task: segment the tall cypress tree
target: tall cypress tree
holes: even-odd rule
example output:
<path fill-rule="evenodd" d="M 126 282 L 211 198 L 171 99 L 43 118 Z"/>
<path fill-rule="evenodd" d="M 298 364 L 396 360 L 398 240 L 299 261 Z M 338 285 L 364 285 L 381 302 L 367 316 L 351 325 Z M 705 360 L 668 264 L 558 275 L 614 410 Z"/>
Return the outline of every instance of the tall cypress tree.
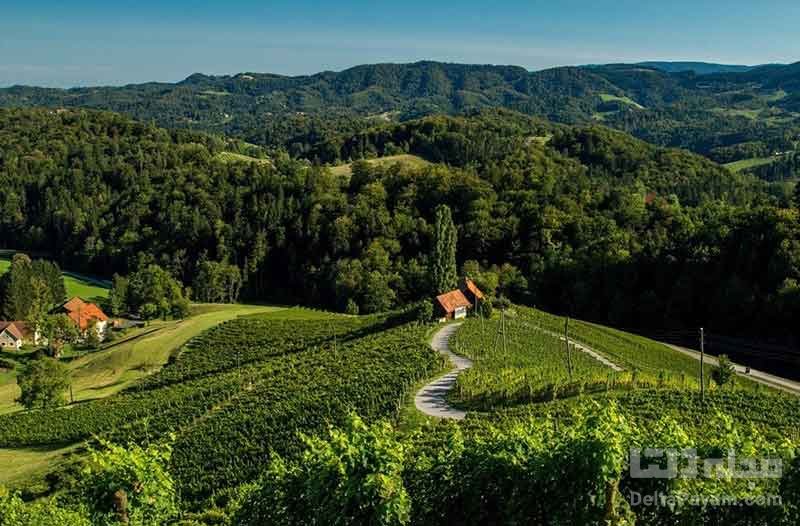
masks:
<path fill-rule="evenodd" d="M 440 205 L 436 210 L 433 252 L 431 259 L 431 267 L 430 272 L 432 285 L 435 293 L 439 294 L 456 288 L 458 280 L 456 262 L 456 248 L 457 236 L 450 209 L 445 205 Z"/>
<path fill-rule="evenodd" d="M 33 277 L 32 264 L 30 259 L 27 255 L 21 254 L 17 254 L 13 257 L 11 265 L 7 273 L 3 275 L 2 291 L 3 313 L 5 319 L 12 320 L 24 320 L 28 316 L 31 306 L 32 301 L 31 296 L 31 282 Z"/>

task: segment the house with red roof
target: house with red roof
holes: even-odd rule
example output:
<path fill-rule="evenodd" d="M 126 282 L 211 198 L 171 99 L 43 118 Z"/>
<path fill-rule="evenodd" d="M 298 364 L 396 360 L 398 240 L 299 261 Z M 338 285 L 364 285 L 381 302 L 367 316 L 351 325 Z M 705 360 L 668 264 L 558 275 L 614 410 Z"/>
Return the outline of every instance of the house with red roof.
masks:
<path fill-rule="evenodd" d="M 100 339 L 104 339 L 108 328 L 109 318 L 96 304 L 86 302 L 78 297 L 74 297 L 69 300 L 57 308 L 56 312 L 65 314 L 78 328 L 80 333 L 85 337 L 90 327 L 94 326 Z"/>
<path fill-rule="evenodd" d="M 473 307 L 477 306 L 478 302 L 483 301 L 485 297 L 482 292 L 472 280 L 465 276 L 460 283 L 459 288 L 467 299 L 471 303 Z"/>
<path fill-rule="evenodd" d="M 0 321 L 0 348 L 18 350 L 24 345 L 38 345 L 45 342 L 38 330 L 34 331 L 26 322 L 20 321 Z"/>
<path fill-rule="evenodd" d="M 7 349 L 19 350 L 22 346 L 24 342 L 24 335 L 22 330 L 18 325 L 19 322 L 7 321 L 0 321 L 0 348 Z"/>
<path fill-rule="evenodd" d="M 464 278 L 460 283 L 460 287 L 456 289 L 437 296 L 435 302 L 435 306 L 439 317 L 441 321 L 465 318 L 469 309 L 477 307 L 478 302 L 483 300 L 485 296 L 470 278 Z"/>

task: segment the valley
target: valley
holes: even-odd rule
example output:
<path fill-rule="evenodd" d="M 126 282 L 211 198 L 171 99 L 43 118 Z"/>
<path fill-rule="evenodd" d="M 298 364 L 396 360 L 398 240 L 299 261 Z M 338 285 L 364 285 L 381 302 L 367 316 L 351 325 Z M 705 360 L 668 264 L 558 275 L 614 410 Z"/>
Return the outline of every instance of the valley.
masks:
<path fill-rule="evenodd" d="M 797 63 L 744 66 L 698 62 L 639 62 L 531 68 L 428 61 L 373 64 L 300 76 L 247 71 L 228 75 L 192 74 L 183 80 L 67 89 L 16 85 L 0 89 L 0 349 L 0 526 L 453 526 L 544 524 L 556 526 L 795 526 L 800 520 L 800 334 L 796 323 L 800 310 L 800 74 Z M 645 464 L 695 476 L 640 476 Z M 676 506 L 643 506 L 636 495 L 672 498 Z"/>
<path fill-rule="evenodd" d="M 470 317 L 463 323 L 437 327 L 415 321 L 413 311 L 356 317 L 298 308 L 267 309 L 241 308 L 188 341 L 176 358 L 158 371 L 103 399 L 88 400 L 65 408 L 0 416 L 0 458 L 4 460 L 3 483 L 35 492 L 74 471 L 86 455 L 83 443 L 108 437 L 120 443 L 151 440 L 170 431 L 175 437 L 169 468 L 188 508 L 211 506 L 235 520 L 247 520 L 254 511 L 248 508 L 216 508 L 226 494 L 255 477 L 278 453 L 290 460 L 304 448 L 298 432 L 324 437 L 327 422 L 348 430 L 351 411 L 357 411 L 368 425 L 386 418 L 404 430 L 384 439 L 406 442 L 410 456 L 432 459 L 450 439 L 461 436 L 468 451 L 491 435 L 497 448 L 509 432 L 515 442 L 556 425 L 568 429 L 601 430 L 606 439 L 611 431 L 590 415 L 597 413 L 619 419 L 635 433 L 643 433 L 654 415 L 684 430 L 700 448 L 710 447 L 721 426 L 734 425 L 740 440 L 756 439 L 767 452 L 770 440 L 788 440 L 790 430 L 800 424 L 800 398 L 755 384 L 743 377 L 723 386 L 712 380 L 714 367 L 708 363 L 706 405 L 698 407 L 698 362 L 657 342 L 577 320 L 569 322 L 568 337 L 589 346 L 599 356 L 625 364 L 625 370 L 615 370 L 583 352 L 566 350 L 565 343 L 550 333 L 563 328 L 564 318 L 513 304 L 504 312 L 496 311 L 490 318 Z M 463 419 L 455 427 L 410 415 L 404 404 L 421 383 L 449 368 L 429 345 L 432 330 L 458 354 L 472 359 L 474 366 L 462 372 L 446 397 L 451 409 L 437 412 L 439 417 Z M 415 492 L 426 464 L 415 461 L 401 479 L 419 505 L 429 497 Z M 447 459 L 450 469 L 465 469 L 466 456 Z M 603 510 L 586 503 L 584 512 L 602 516 Z M 474 510 L 474 524 L 488 516 Z M 546 444 L 553 448 L 556 435 L 547 435 Z M 751 491 L 767 489 L 771 483 L 763 482 Z M 199 316 L 223 312 L 217 307 Z M 508 497 L 497 494 L 498 502 L 507 502 Z M 528 422 L 516 429 L 511 422 Z M 729 414 L 737 424 L 726 424 Z M 544 455 L 531 449 L 526 455 Z M 624 485 L 637 483 L 624 477 Z"/>

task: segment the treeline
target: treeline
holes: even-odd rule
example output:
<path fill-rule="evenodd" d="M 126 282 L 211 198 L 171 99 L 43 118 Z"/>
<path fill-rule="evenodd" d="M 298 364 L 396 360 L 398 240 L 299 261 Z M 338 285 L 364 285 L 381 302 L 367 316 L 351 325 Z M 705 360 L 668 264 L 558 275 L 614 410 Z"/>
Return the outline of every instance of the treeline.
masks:
<path fill-rule="evenodd" d="M 362 314 L 429 297 L 435 209 L 447 204 L 456 225 L 458 265 L 469 260 L 521 274 L 528 286 L 515 288 L 515 299 L 568 314 L 629 327 L 708 326 L 721 333 L 794 335 L 800 260 L 797 214 L 785 195 L 771 196 L 765 184 L 746 174 L 735 174 L 688 152 L 658 148 L 609 129 L 560 127 L 507 111 L 484 112 L 463 118 L 432 117 L 340 138 L 317 146 L 314 156 L 331 161 L 378 156 L 403 150 L 440 164 L 420 168 L 353 163 L 351 177 L 335 175 L 325 167 L 275 154 L 270 163 L 222 161 L 217 155 L 226 142 L 189 132 L 170 132 L 113 114 L 87 111 L 0 110 L 0 182 L 3 186 L 0 243 L 34 251 L 58 246 L 63 266 L 92 269 L 92 273 L 125 275 L 156 264 L 202 301 L 242 299 L 296 301 L 343 310 L 354 304 Z"/>
<path fill-rule="evenodd" d="M 778 182 L 783 181 L 795 181 L 800 178 L 800 153 L 796 152 L 791 152 L 775 158 L 772 162 L 762 165 L 749 168 L 746 171 L 766 181 Z"/>

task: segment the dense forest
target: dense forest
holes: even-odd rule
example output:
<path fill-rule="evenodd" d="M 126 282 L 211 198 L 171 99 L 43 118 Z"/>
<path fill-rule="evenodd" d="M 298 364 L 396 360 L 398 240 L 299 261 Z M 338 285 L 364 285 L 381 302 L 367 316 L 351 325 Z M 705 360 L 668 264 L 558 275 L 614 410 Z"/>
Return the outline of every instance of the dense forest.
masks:
<path fill-rule="evenodd" d="M 267 147 L 281 147 L 298 157 L 319 141 L 332 135 L 358 131 L 385 120 L 400 122 L 434 114 L 462 114 L 486 108 L 505 108 L 567 124 L 603 123 L 659 145 L 686 148 L 724 163 L 748 157 L 748 150 L 737 145 L 750 144 L 771 153 L 792 150 L 800 135 L 800 65 L 770 66 L 742 69 L 696 65 L 632 64 L 556 68 L 532 73 L 519 67 L 422 62 L 411 64 L 383 64 L 359 66 L 343 71 L 295 77 L 261 73 L 245 73 L 229 76 L 193 75 L 178 83 L 150 83 L 117 87 L 95 87 L 64 90 L 18 86 L 0 90 L 0 107 L 87 107 L 122 112 L 145 122 L 151 121 L 168 128 L 183 128 L 222 133 Z M 719 148 L 731 148 L 739 154 L 730 160 L 731 150 L 719 155 Z"/>
<path fill-rule="evenodd" d="M 767 184 L 748 174 L 735 174 L 695 154 L 656 147 L 607 128 L 557 125 L 505 110 L 491 110 L 464 117 L 437 116 L 378 127 L 316 143 L 307 160 L 276 153 L 267 161 L 264 152 L 247 144 L 184 130 L 167 130 L 105 111 L 0 110 L 0 247 L 47 253 L 57 246 L 60 265 L 106 275 L 131 273 L 156 262 L 201 297 L 203 284 L 193 282 L 215 263 L 238 266 L 243 300 L 288 300 L 371 313 L 426 297 L 431 291 L 427 270 L 437 206 L 448 205 L 456 225 L 458 264 L 501 273 L 498 294 L 572 315 L 628 327 L 650 328 L 707 326 L 720 333 L 795 338 L 800 297 L 800 224 L 787 186 Z M 318 163 L 411 153 L 431 162 L 423 166 L 354 162 L 349 177 Z"/>

